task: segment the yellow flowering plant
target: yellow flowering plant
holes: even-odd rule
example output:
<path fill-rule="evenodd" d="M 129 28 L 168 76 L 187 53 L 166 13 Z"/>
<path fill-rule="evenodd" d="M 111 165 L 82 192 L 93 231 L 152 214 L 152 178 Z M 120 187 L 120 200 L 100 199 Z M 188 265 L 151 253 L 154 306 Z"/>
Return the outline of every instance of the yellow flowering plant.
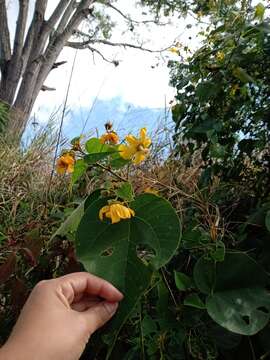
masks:
<path fill-rule="evenodd" d="M 105 134 L 98 138 L 90 138 L 83 145 L 77 137 L 72 143 L 72 157 L 70 153 L 62 155 L 58 161 L 60 165 L 65 161 L 66 167 L 71 175 L 72 184 L 75 185 L 86 172 L 88 177 L 96 177 L 103 186 L 90 194 L 55 235 L 74 238 L 77 258 L 83 265 L 86 270 L 110 281 L 124 293 L 125 298 L 109 329 L 114 339 L 123 325 L 130 315 L 140 298 L 150 285 L 153 274 L 168 262 L 175 253 L 179 244 L 181 232 L 179 218 L 170 203 L 153 191 L 138 193 L 134 190 L 129 174 L 133 167 L 139 165 L 150 156 L 151 141 L 146 128 L 142 128 L 137 136 L 129 133 L 120 144 L 119 135 L 107 124 Z M 141 252 L 137 250 L 146 248 Z"/>

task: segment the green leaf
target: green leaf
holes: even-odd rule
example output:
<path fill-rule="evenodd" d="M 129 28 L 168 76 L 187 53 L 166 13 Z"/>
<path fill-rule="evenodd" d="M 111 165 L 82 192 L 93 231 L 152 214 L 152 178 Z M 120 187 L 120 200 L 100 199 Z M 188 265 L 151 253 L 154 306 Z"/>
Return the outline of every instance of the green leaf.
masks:
<path fill-rule="evenodd" d="M 259 331 L 268 323 L 270 316 L 270 296 L 265 286 L 269 283 L 269 277 L 259 265 L 251 258 L 243 253 L 227 253 L 223 262 L 215 263 L 202 258 L 197 263 L 194 270 L 194 278 L 197 285 L 204 292 L 209 294 L 206 303 L 208 313 L 213 320 L 228 330 L 239 334 L 248 335 L 254 335 Z"/>
<path fill-rule="evenodd" d="M 218 143 L 216 144 L 211 144 L 210 149 L 210 156 L 213 158 L 219 159 L 223 159 L 225 157 L 226 153 L 226 147 L 221 145 Z"/>
<path fill-rule="evenodd" d="M 74 172 L 72 174 L 72 184 L 75 184 L 81 177 L 86 171 L 88 167 L 87 163 L 82 159 L 80 159 L 76 161 L 74 167 Z"/>
<path fill-rule="evenodd" d="M 74 138 L 70 141 L 71 145 L 76 145 L 81 142 L 79 141 L 83 138 L 80 136 L 78 136 Z"/>
<path fill-rule="evenodd" d="M 225 245 L 222 241 L 218 241 L 216 244 L 216 246 L 215 250 L 211 253 L 210 254 L 211 258 L 216 261 L 220 261 L 220 262 L 224 261 L 226 248 L 225 249 Z"/>
<path fill-rule="evenodd" d="M 127 182 L 126 182 L 122 184 L 115 192 L 117 196 L 118 197 L 125 201 L 130 202 L 134 199 L 134 193 L 133 188 L 131 183 Z"/>
<path fill-rule="evenodd" d="M 147 193 L 138 197 L 130 206 L 135 212 L 135 217 L 129 220 L 124 220 L 116 224 L 112 224 L 108 221 L 100 221 L 98 214 L 100 209 L 107 204 L 107 199 L 99 199 L 95 201 L 87 208 L 78 228 L 76 245 L 77 255 L 78 259 L 82 262 L 86 270 L 108 280 L 123 292 L 125 297 L 116 316 L 111 323 L 111 328 L 116 336 L 135 306 L 140 297 L 149 285 L 153 270 L 146 262 L 141 260 L 137 254 L 139 246 L 146 245 L 152 249 L 154 254 L 151 264 L 157 268 L 166 264 L 174 254 L 178 246 L 180 239 L 180 226 L 178 217 L 168 201 Z"/>
<path fill-rule="evenodd" d="M 84 210 L 86 211 L 87 208 L 94 202 L 99 199 L 100 199 L 101 195 L 101 189 L 98 189 L 94 191 L 88 196 L 84 202 Z"/>
<path fill-rule="evenodd" d="M 121 168 L 126 165 L 130 163 L 130 160 L 126 160 L 122 158 L 118 150 L 111 155 L 110 162 L 110 166 L 115 169 L 117 169 Z"/>
<path fill-rule="evenodd" d="M 107 158 L 112 155 L 112 154 L 111 150 L 110 152 L 106 152 L 94 153 L 89 154 L 84 157 L 84 161 L 89 165 L 94 164 L 99 161 Z"/>
<path fill-rule="evenodd" d="M 214 286 L 215 280 L 215 266 L 214 262 L 204 257 L 203 257 L 199 259 L 195 265 L 193 275 L 195 283 L 198 288 L 202 293 L 207 294 L 211 293 Z"/>
<path fill-rule="evenodd" d="M 155 233 L 158 240 L 156 255 L 152 260 L 152 264 L 157 269 L 165 265 L 172 257 L 175 253 L 180 243 L 181 237 L 181 226 L 180 221 L 175 211 L 169 202 L 161 197 L 151 194 L 144 194 L 137 197 L 137 199 L 131 204 L 131 208 L 135 210 L 136 216 L 141 219 L 152 228 Z M 155 245 L 150 241 L 145 243 L 150 246 Z"/>
<path fill-rule="evenodd" d="M 261 21 L 263 21 L 264 16 L 265 12 L 265 6 L 261 3 L 260 3 L 256 5 L 255 9 L 255 13 L 254 17 L 260 20 Z"/>
<path fill-rule="evenodd" d="M 94 154 L 102 152 L 110 152 L 113 148 L 115 151 L 114 147 L 106 144 L 102 144 L 98 138 L 92 138 L 86 142 L 85 147 L 85 148 L 89 155 L 90 154 Z"/>
<path fill-rule="evenodd" d="M 265 224 L 268 231 L 270 232 L 270 209 L 266 214 L 265 220 Z"/>
<path fill-rule="evenodd" d="M 204 303 L 202 301 L 198 295 L 199 294 L 191 294 L 187 296 L 184 301 L 184 305 L 194 307 L 200 309 L 204 309 L 206 308 Z"/>
<path fill-rule="evenodd" d="M 241 81 L 241 82 L 246 83 L 250 82 L 254 83 L 255 82 L 253 78 L 242 68 L 240 67 L 236 67 L 233 71 L 233 75 Z"/>
<path fill-rule="evenodd" d="M 57 236 L 65 237 L 69 234 L 73 234 L 75 233 L 82 218 L 84 213 L 84 202 L 82 202 L 61 225 L 58 230 L 54 233 L 50 241 L 51 241 Z"/>
<path fill-rule="evenodd" d="M 193 286 L 193 282 L 192 278 L 191 278 L 185 274 L 181 272 L 178 272 L 174 271 L 174 276 L 175 282 L 177 289 L 181 291 L 185 291 L 189 289 Z"/>
<path fill-rule="evenodd" d="M 196 94 L 201 102 L 205 102 L 217 97 L 219 93 L 220 89 L 220 86 L 216 83 L 206 81 L 198 84 L 196 90 Z"/>
<path fill-rule="evenodd" d="M 266 326 L 270 317 L 270 295 L 265 289 L 253 287 L 255 288 L 243 288 L 224 292 L 220 292 L 208 297 L 206 304 L 208 313 L 214 321 L 228 330 L 235 333 L 250 336 L 255 334 Z"/>

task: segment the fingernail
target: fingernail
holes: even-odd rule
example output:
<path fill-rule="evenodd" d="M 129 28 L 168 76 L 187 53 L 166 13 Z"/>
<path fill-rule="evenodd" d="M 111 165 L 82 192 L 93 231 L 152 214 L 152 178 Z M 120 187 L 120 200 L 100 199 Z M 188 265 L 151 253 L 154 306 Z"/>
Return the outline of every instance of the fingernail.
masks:
<path fill-rule="evenodd" d="M 105 302 L 104 305 L 109 314 L 111 314 L 115 313 L 118 307 L 118 303 L 117 302 L 111 303 L 113 302 Z"/>

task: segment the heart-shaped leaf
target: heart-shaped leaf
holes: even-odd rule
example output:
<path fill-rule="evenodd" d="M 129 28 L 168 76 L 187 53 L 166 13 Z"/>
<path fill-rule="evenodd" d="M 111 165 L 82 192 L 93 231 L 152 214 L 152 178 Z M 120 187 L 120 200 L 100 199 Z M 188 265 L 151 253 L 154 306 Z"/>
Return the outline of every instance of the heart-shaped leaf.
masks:
<path fill-rule="evenodd" d="M 209 295 L 206 301 L 206 306 L 208 313 L 214 321 L 228 330 L 239 334 L 248 335 L 254 335 L 264 327 L 268 322 L 270 318 L 270 295 L 266 288 L 269 282 L 269 277 L 259 265 L 251 258 L 243 253 L 227 253 L 224 262 L 220 262 L 216 263 L 203 258 L 198 261 L 194 269 L 194 279 L 199 289 L 203 292 Z"/>
<path fill-rule="evenodd" d="M 149 285 L 153 271 L 151 265 L 158 268 L 164 265 L 174 254 L 179 244 L 180 238 L 180 226 L 178 217 L 170 203 L 159 197 L 149 194 L 145 194 L 138 197 L 130 206 L 135 212 L 135 217 L 129 220 L 124 220 L 116 224 L 112 224 L 108 221 L 101 221 L 98 215 L 101 208 L 107 204 L 107 199 L 99 199 L 93 202 L 86 210 L 77 231 L 77 242 L 76 247 L 78 259 L 82 262 L 86 270 L 109 281 L 123 292 L 125 296 L 124 300 L 121 304 L 120 308 L 111 325 L 111 330 L 114 330 L 116 336 L 121 327 L 125 322 L 140 297 Z M 150 265 L 138 257 L 139 250 L 145 245 L 152 250 L 151 258 Z M 145 253 L 141 250 L 141 255 Z"/>

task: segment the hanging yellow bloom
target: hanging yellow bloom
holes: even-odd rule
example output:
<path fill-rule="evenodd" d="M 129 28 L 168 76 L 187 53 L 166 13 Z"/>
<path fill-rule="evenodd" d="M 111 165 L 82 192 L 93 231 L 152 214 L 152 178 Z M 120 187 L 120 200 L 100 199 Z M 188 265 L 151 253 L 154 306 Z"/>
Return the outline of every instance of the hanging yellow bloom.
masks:
<path fill-rule="evenodd" d="M 175 54 L 179 56 L 180 54 L 180 52 L 178 48 L 176 47 L 172 47 L 168 49 L 169 52 L 170 50 L 170 52 Z"/>
<path fill-rule="evenodd" d="M 118 135 L 114 132 L 112 131 L 113 132 L 109 132 L 105 134 L 100 137 L 100 142 L 103 144 L 108 144 L 115 145 L 119 143 L 119 139 Z"/>
<path fill-rule="evenodd" d="M 220 51 L 218 51 L 216 55 L 216 59 L 221 62 L 224 60 L 225 56 L 224 52 Z"/>
<path fill-rule="evenodd" d="M 105 217 L 111 219 L 112 224 L 118 223 L 119 222 L 123 219 L 129 219 L 133 216 L 135 216 L 135 211 L 125 206 L 120 203 L 113 203 L 108 205 L 107 205 L 100 209 L 99 213 L 99 217 L 102 222 L 104 218 Z"/>
<path fill-rule="evenodd" d="M 145 160 L 149 153 L 149 148 L 151 144 L 151 140 L 150 138 L 146 136 L 147 131 L 145 127 L 140 130 L 140 137 L 138 138 L 134 137 L 136 136 L 130 135 L 126 136 L 126 140 L 128 144 L 129 145 L 121 145 L 119 146 L 120 156 L 126 160 L 132 160 L 133 163 L 137 165 L 138 164 Z"/>
<path fill-rule="evenodd" d="M 70 153 L 64 153 L 57 161 L 56 170 L 58 174 L 72 173 L 74 170 L 75 158 L 73 157 L 75 156 Z"/>
<path fill-rule="evenodd" d="M 236 93 L 240 88 L 238 84 L 233 84 L 230 90 L 230 96 L 234 97 L 236 94 Z"/>

